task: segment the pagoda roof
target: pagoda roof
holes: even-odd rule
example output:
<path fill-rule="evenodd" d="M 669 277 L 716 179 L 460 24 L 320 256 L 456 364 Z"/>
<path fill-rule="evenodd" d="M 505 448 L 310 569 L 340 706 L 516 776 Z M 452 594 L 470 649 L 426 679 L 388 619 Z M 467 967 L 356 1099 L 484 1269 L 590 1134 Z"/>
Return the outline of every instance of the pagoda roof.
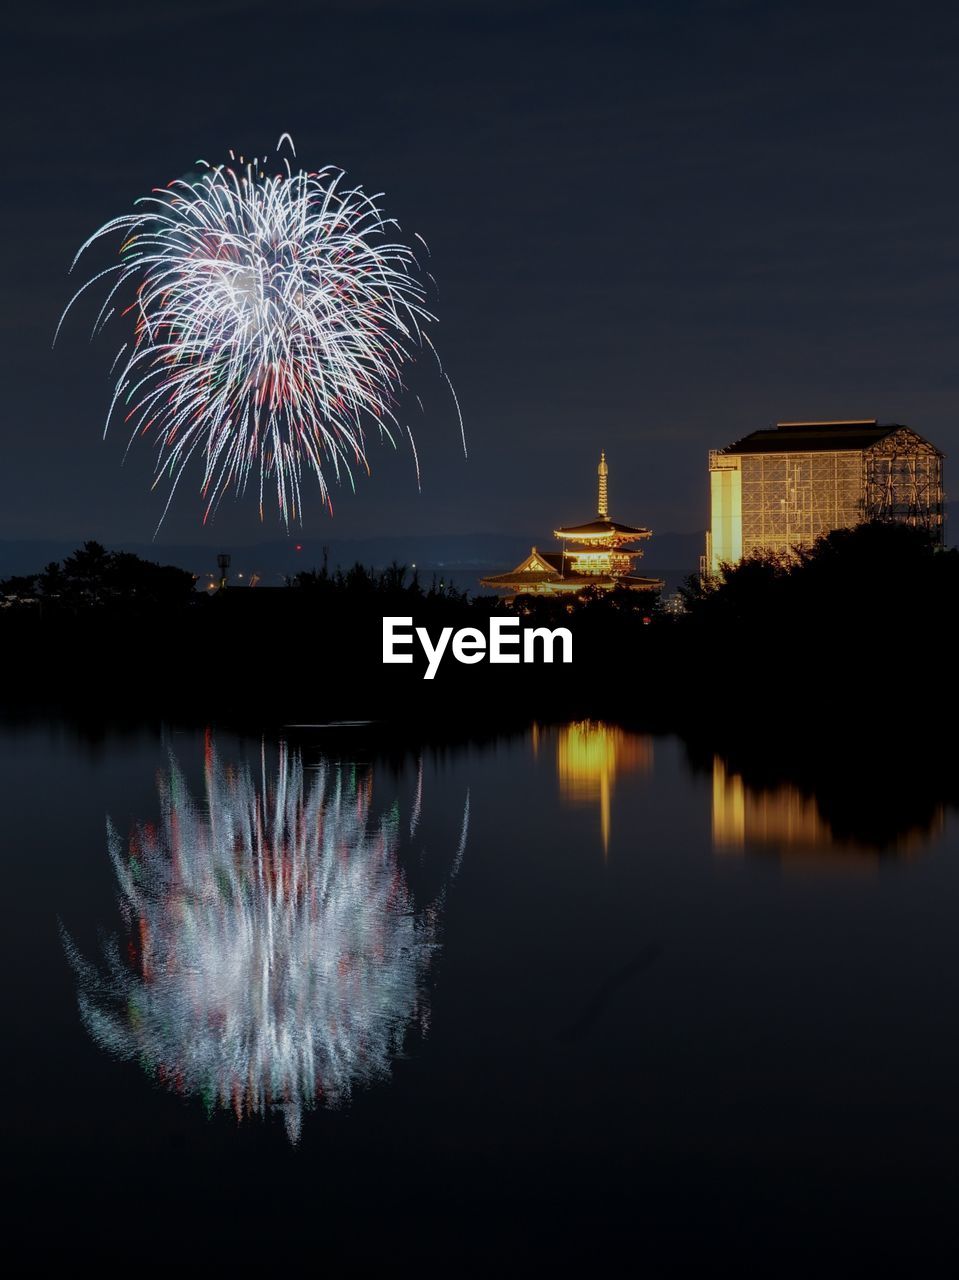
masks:
<path fill-rule="evenodd" d="M 592 521 L 576 526 L 562 527 L 554 531 L 556 536 L 565 538 L 572 537 L 596 538 L 606 536 L 632 536 L 649 537 L 651 533 L 650 529 L 633 527 L 613 520 L 598 517 Z"/>
<path fill-rule="evenodd" d="M 506 587 L 528 585 L 533 585 L 538 583 L 553 582 L 559 583 L 565 580 L 559 574 L 547 572 L 514 572 L 484 577 L 480 580 L 483 585 L 496 587 L 501 586 Z"/>
<path fill-rule="evenodd" d="M 505 574 L 483 577 L 480 582 L 485 586 L 496 588 L 516 588 L 521 594 L 524 587 L 533 588 L 539 585 L 548 584 L 559 590 L 580 590 L 590 587 L 607 589 L 618 588 L 658 590 L 664 588 L 664 580 L 630 575 L 617 576 L 593 574 L 577 574 L 521 573 L 514 572 Z"/>
<path fill-rule="evenodd" d="M 562 552 L 542 552 L 534 548 L 526 559 L 512 571 L 503 574 L 486 576 L 481 579 L 484 586 L 508 588 L 534 587 L 543 584 L 552 584 L 559 588 L 578 589 L 591 586 L 607 588 L 615 586 L 624 586 L 636 589 L 659 589 L 664 583 L 659 579 L 628 575 L 586 574 L 572 571 L 569 560 Z"/>
<path fill-rule="evenodd" d="M 594 554 L 608 552 L 609 554 L 642 556 L 644 552 L 642 547 L 630 545 L 628 539 L 634 535 L 618 535 L 615 544 L 608 545 L 600 542 L 599 538 L 591 539 L 586 535 L 577 540 L 572 540 L 564 544 L 564 554 L 569 557 L 590 553 Z"/>
<path fill-rule="evenodd" d="M 508 586 L 525 583 L 559 581 L 564 578 L 563 554 L 559 552 L 544 553 L 534 547 L 529 556 L 512 571 L 504 574 L 488 576 L 481 580 L 486 585 L 497 585 Z"/>

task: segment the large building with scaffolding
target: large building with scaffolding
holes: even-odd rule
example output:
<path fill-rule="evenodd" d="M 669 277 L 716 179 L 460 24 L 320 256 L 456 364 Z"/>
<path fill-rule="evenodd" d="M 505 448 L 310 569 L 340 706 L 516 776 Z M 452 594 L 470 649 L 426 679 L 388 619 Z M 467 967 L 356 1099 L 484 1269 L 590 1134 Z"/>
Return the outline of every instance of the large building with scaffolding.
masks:
<path fill-rule="evenodd" d="M 756 431 L 724 449 L 709 451 L 711 519 L 703 565 L 706 575 L 716 575 L 723 563 L 733 564 L 756 553 L 792 553 L 795 547 L 811 545 L 820 535 L 870 519 L 894 520 L 927 528 L 939 543 L 943 537 L 942 453 L 910 428 L 902 425 L 880 425 L 875 419 L 816 422 L 778 422 L 775 428 Z"/>

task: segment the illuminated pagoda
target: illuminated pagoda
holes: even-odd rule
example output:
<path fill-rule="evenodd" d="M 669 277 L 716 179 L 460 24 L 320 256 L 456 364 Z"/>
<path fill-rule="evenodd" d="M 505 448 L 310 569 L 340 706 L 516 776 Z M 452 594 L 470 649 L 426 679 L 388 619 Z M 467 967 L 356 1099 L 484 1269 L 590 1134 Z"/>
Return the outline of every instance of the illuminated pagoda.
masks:
<path fill-rule="evenodd" d="M 577 594 L 587 589 L 606 591 L 623 588 L 642 591 L 659 591 L 665 585 L 661 579 L 641 577 L 632 574 L 633 561 L 641 557 L 644 551 L 636 544 L 649 538 L 652 531 L 643 527 L 634 527 L 611 520 L 608 511 L 608 467 L 603 451 L 598 468 L 598 498 L 596 518 L 583 524 L 554 530 L 554 537 L 560 541 L 561 550 L 544 553 L 534 546 L 526 559 L 510 572 L 481 579 L 482 586 L 507 592 L 513 597 L 527 594 L 544 595 Z"/>

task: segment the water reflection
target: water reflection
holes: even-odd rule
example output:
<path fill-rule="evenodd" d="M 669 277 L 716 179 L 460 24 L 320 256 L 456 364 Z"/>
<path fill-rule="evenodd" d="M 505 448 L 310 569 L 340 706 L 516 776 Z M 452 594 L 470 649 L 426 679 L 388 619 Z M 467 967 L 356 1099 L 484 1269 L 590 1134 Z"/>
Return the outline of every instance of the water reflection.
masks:
<path fill-rule="evenodd" d="M 936 806 L 926 821 L 891 833 L 888 839 L 870 841 L 837 832 L 824 816 L 818 799 L 787 782 L 761 787 L 751 786 L 718 755 L 712 758 L 712 842 L 716 853 L 739 853 L 751 848 L 775 852 L 794 869 L 826 868 L 848 870 L 875 868 L 884 852 L 906 855 L 916 852 L 943 831 L 944 807 Z M 872 803 L 882 804 L 877 796 Z"/>
<path fill-rule="evenodd" d="M 127 939 L 105 947 L 105 972 L 86 962 L 68 938 L 67 947 L 78 976 L 80 1007 L 85 1024 L 101 1046 L 120 1056 L 139 1059 L 160 1082 L 185 1094 L 201 1096 L 209 1109 L 231 1107 L 238 1117 L 281 1111 L 291 1140 L 298 1140 L 305 1108 L 342 1103 L 357 1083 L 385 1077 L 410 1028 L 427 1028 L 426 978 L 437 943 L 438 918 L 445 889 L 426 907 L 417 907 L 398 858 L 401 829 L 415 835 L 422 797 L 422 771 L 411 811 L 404 819 L 397 803 L 383 816 L 373 817 L 373 770 L 325 764 L 305 774 L 301 756 L 284 745 L 262 753 L 258 768 L 222 761 L 207 736 L 202 801 L 193 800 L 176 761 L 158 778 L 162 821 L 138 824 L 126 843 L 109 827 L 109 850 L 116 872 Z M 466 843 L 468 808 L 449 872 L 454 874 Z"/>
<path fill-rule="evenodd" d="M 569 804 L 598 804 L 604 856 L 608 851 L 611 828 L 611 798 L 617 776 L 631 772 L 648 773 L 653 765 L 652 739 L 599 721 L 584 720 L 572 723 L 558 730 L 557 749 L 557 770 L 562 798 Z"/>

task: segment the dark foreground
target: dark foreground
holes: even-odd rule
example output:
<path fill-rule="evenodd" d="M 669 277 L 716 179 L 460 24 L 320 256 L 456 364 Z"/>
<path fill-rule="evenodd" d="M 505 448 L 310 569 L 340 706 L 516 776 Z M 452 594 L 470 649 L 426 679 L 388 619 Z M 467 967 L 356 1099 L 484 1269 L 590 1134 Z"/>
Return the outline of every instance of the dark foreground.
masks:
<path fill-rule="evenodd" d="M 2 730 L 7 850 L 3 959 L 7 974 L 3 1198 L 7 1255 L 39 1261 L 112 1258 L 177 1267 L 247 1264 L 476 1273 L 525 1266 L 635 1267 L 653 1276 L 727 1264 L 779 1274 L 831 1274 L 906 1264 L 913 1273 L 952 1251 L 959 1115 L 957 1030 L 959 857 L 955 772 L 918 747 L 856 734 L 822 735 L 823 752 L 745 736 L 676 738 L 594 720 L 499 733 L 402 723 L 249 732 L 134 719 L 24 717 Z M 268 938 L 243 871 L 245 814 L 255 812 L 271 836 L 251 860 L 276 888 L 299 848 L 330 851 L 318 927 L 294 971 L 283 969 L 282 914 L 271 915 L 269 1001 L 261 1003 L 262 964 L 237 938 Z M 118 834 L 118 866 L 147 869 L 145 896 L 129 911 L 108 854 L 107 816 Z M 289 1068 L 282 1033 L 310 1048 L 314 1085 Z M 294 826 L 271 827 L 281 780 L 299 815 Z M 302 967 L 322 961 L 320 978 L 303 987 Z"/>
<path fill-rule="evenodd" d="M 445 735 L 497 731 L 507 724 L 594 717 L 627 720 L 658 729 L 810 742 L 829 752 L 853 734 L 870 744 L 914 736 L 922 758 L 933 758 L 924 745 L 959 708 L 959 669 L 949 656 L 959 628 L 959 551 L 939 549 L 923 529 L 875 522 L 833 532 L 795 560 L 748 560 L 705 588 L 689 582 L 682 615 L 668 612 L 656 598 L 628 591 L 573 601 L 526 597 L 513 604 L 424 587 L 402 567 L 305 572 L 282 589 L 228 588 L 212 597 L 198 596 L 189 574 L 90 544 L 34 576 L 1 582 L 0 637 L 9 674 L 1 696 L 11 714 L 62 713 L 87 719 L 145 716 L 273 725 L 351 719 L 400 722 L 409 733 L 434 725 Z M 496 620 L 519 618 L 524 628 L 568 628 L 572 637 L 572 663 L 545 662 L 539 646 L 534 663 L 462 665 L 449 651 L 430 680 L 421 644 L 411 644 L 412 665 L 383 664 L 383 620 L 387 617 L 407 617 L 436 643 L 444 629 L 488 635 Z"/>
<path fill-rule="evenodd" d="M 442 666 L 436 678 L 381 662 L 381 617 L 411 613 L 419 626 L 486 626 L 496 607 L 368 579 L 204 600 L 91 599 L 91 588 L 0 612 L 8 677 L 3 691 L 6 1025 L 3 1201 L 7 1255 L 32 1261 L 114 1258 L 179 1267 L 246 1264 L 465 1273 L 563 1264 L 667 1276 L 730 1265 L 771 1275 L 931 1269 L 952 1257 L 959 1113 L 959 934 L 959 771 L 956 767 L 955 561 L 911 544 L 850 574 L 857 547 L 833 547 L 811 577 L 753 565 L 678 620 L 613 600 L 523 619 L 574 630 L 572 665 Z"/>

